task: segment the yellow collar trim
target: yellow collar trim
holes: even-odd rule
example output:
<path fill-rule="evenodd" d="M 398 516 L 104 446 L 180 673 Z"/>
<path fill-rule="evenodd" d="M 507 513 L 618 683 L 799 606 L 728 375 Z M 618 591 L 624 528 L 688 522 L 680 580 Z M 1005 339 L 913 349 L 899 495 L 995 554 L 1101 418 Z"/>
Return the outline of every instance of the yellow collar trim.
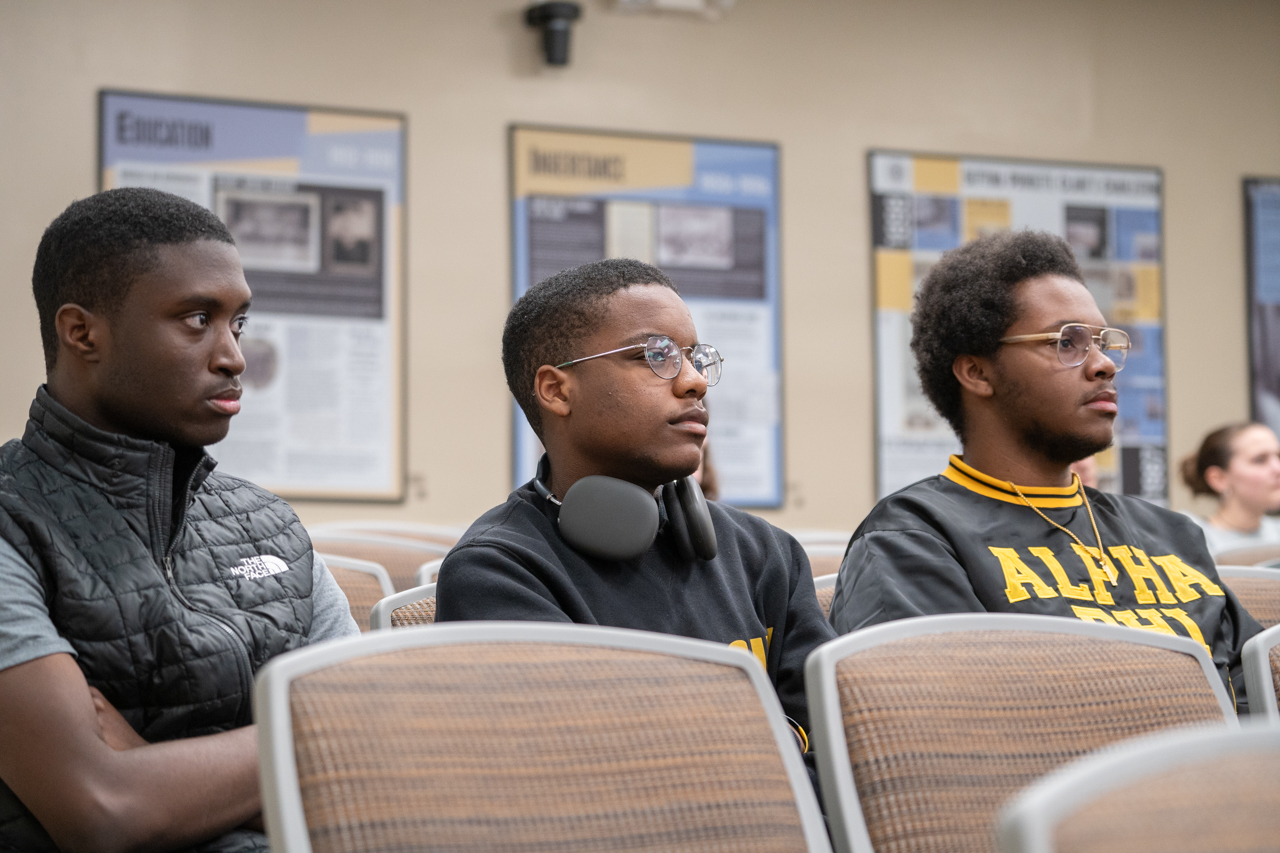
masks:
<path fill-rule="evenodd" d="M 1027 500 L 1021 499 L 1012 483 L 990 477 L 963 462 L 958 456 L 952 455 L 947 468 L 942 472 L 942 476 L 971 491 L 989 498 L 1023 506 L 1028 502 L 1039 509 L 1078 507 L 1084 502 L 1080 492 L 1075 486 L 1063 487 L 1018 487 Z"/>

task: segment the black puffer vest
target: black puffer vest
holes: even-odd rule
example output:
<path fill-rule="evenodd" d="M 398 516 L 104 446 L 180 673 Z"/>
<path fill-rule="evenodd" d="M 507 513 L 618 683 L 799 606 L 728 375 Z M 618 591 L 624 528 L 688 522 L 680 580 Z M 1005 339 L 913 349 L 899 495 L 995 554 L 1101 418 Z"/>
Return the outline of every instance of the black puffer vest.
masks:
<path fill-rule="evenodd" d="M 312 623 L 312 550 L 308 536 L 290 507 L 278 497 L 245 481 L 213 472 L 215 462 L 204 454 L 186 483 L 174 484 L 175 451 L 170 446 L 97 430 L 70 413 L 40 388 L 23 438 L 0 447 L 0 533 L 40 575 L 49 611 L 58 632 L 75 648 L 80 669 L 146 740 L 154 742 L 221 732 L 252 723 L 251 692 L 255 672 L 272 657 L 305 644 Z M 7 787 L 0 783 L 0 849 L 55 850 L 53 842 Z M 261 834 L 236 832 L 199 849 L 233 851 L 264 849 Z M 175 512 L 174 488 L 186 497 Z"/>

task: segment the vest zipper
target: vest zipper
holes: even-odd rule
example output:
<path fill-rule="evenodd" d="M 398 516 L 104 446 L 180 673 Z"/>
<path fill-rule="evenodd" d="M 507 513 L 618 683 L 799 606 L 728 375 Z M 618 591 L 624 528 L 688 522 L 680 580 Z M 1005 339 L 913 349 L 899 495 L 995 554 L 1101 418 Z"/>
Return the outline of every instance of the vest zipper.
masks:
<path fill-rule="evenodd" d="M 214 613 L 197 608 L 182 592 L 178 585 L 174 574 L 172 553 L 185 526 L 186 510 L 191 498 L 191 482 L 194 478 L 194 471 L 184 490 L 183 510 L 165 553 L 164 562 L 166 579 L 172 591 L 181 604 L 193 612 L 205 616 L 216 624 L 230 636 L 236 660 L 241 691 L 235 719 L 240 726 L 252 723 L 252 706 L 253 670 L 248 651 L 243 640 L 229 621 Z"/>

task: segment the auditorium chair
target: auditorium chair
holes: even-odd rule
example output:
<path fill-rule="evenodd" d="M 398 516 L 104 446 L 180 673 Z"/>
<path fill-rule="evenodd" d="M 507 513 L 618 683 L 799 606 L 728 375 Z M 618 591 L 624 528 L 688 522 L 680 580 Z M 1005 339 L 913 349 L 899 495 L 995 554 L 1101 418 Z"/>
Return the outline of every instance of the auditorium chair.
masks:
<path fill-rule="evenodd" d="M 1222 565 L 1269 566 L 1273 567 L 1280 566 L 1280 545 L 1262 545 L 1233 549 L 1215 555 L 1215 562 Z"/>
<path fill-rule="evenodd" d="M 1251 716 L 1257 715 L 1275 723 L 1280 723 L 1280 706 L 1276 697 L 1280 692 L 1280 625 L 1270 627 L 1246 641 L 1242 651 L 1242 663 Z"/>
<path fill-rule="evenodd" d="M 1233 704 L 1204 646 L 1185 638 L 1052 616 L 997 614 L 960 614 L 911 618 L 868 627 L 824 644 L 809 655 L 805 670 L 811 730 L 835 850 L 861 853 L 991 849 L 996 810 L 1017 791 L 1069 760 L 1130 737 L 1173 726 L 1215 722 L 1236 726 Z"/>
<path fill-rule="evenodd" d="M 379 601 L 373 606 L 370 618 L 371 629 L 377 630 L 433 624 L 435 620 L 436 606 L 436 583 L 431 583 L 388 596 Z"/>
<path fill-rule="evenodd" d="M 377 563 L 321 552 L 319 555 L 346 596 L 352 616 L 362 632 L 370 630 L 371 611 L 375 604 L 395 591 L 385 568 Z"/>
<path fill-rule="evenodd" d="M 386 569 L 397 592 L 417 586 L 416 577 L 417 570 L 425 563 L 443 557 L 451 546 L 433 542 L 419 541 L 380 535 L 312 530 L 310 534 L 315 550 L 378 563 Z"/>
<path fill-rule="evenodd" d="M 263 812 L 272 850 L 335 853 L 399 850 L 427 851 L 500 850 L 510 853 L 577 850 L 830 851 L 830 847 L 809 777 L 765 671 L 751 653 L 718 643 L 612 628 L 505 622 L 470 622 L 371 633 L 293 651 L 271 660 L 260 672 L 253 695 L 259 742 Z"/>
<path fill-rule="evenodd" d="M 803 546 L 814 545 L 832 545 L 847 546 L 852 537 L 852 531 L 813 529 L 796 529 L 786 531 Z"/>
<path fill-rule="evenodd" d="M 311 528 L 312 532 L 339 534 L 350 533 L 397 537 L 446 545 L 452 547 L 466 530 L 466 526 L 439 525 L 411 522 L 387 521 L 343 521 L 324 523 Z"/>
<path fill-rule="evenodd" d="M 1219 576 L 1248 612 L 1266 629 L 1280 623 L 1280 570 L 1248 566 L 1218 565 L 1217 570 Z"/>
<path fill-rule="evenodd" d="M 1003 811 L 998 823 L 998 847 L 1001 853 L 1235 853 L 1276 849 L 1280 844 L 1280 728 L 1252 723 L 1238 730 L 1217 726 L 1168 731 L 1135 739 L 1064 766 L 1028 787 Z"/>
<path fill-rule="evenodd" d="M 814 578 L 835 574 L 839 571 L 847 546 L 846 544 L 805 544 L 804 549 L 809 560 L 812 574 Z"/>
<path fill-rule="evenodd" d="M 443 557 L 423 564 L 416 570 L 415 574 L 416 586 L 421 586 L 435 583 L 438 579 L 438 575 L 440 568 L 443 563 Z"/>
<path fill-rule="evenodd" d="M 838 575 L 834 574 L 830 574 L 815 578 L 814 582 L 816 595 L 824 615 L 829 621 L 831 605 L 835 589 L 835 585 Z"/>

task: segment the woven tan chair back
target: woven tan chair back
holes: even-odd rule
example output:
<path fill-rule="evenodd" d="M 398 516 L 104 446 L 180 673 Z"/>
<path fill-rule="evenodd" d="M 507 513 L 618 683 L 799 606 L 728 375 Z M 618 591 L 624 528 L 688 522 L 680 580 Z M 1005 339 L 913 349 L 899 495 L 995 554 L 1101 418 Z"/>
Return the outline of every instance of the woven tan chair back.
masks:
<path fill-rule="evenodd" d="M 723 665 L 631 650 L 549 643 L 490 643 L 413 648 L 351 660 L 294 679 L 289 690 L 299 782 L 312 849 L 318 853 L 399 850 L 428 851 L 462 850 L 555 851 L 567 850 L 805 851 L 799 812 L 772 733 L 755 690 L 743 671 Z"/>
<path fill-rule="evenodd" d="M 370 614 L 373 606 L 385 596 L 377 577 L 365 572 L 328 565 L 330 572 L 346 596 L 352 616 L 362 632 L 370 630 Z"/>
<path fill-rule="evenodd" d="M 430 624 L 434 624 L 436 609 L 436 597 L 428 597 L 399 607 L 391 612 L 391 627 L 396 628 Z"/>
<path fill-rule="evenodd" d="M 1280 623 L 1280 570 L 1275 570 L 1276 578 L 1236 577 L 1223 576 L 1222 580 L 1238 598 L 1244 607 L 1265 629 Z"/>
<path fill-rule="evenodd" d="M 415 573 L 419 566 L 433 558 L 432 554 L 408 548 L 400 548 L 391 543 L 350 541 L 339 538 L 330 539 L 317 534 L 312 540 L 316 550 L 378 563 L 385 568 L 397 592 L 409 589 L 417 585 Z"/>
<path fill-rule="evenodd" d="M 809 560 L 813 577 L 818 577 L 831 574 L 835 574 L 839 571 L 843 557 L 843 554 L 819 555 L 809 554 Z"/>
<path fill-rule="evenodd" d="M 1224 715 L 1199 663 L 1190 655 L 1133 643 L 1058 633 L 979 630 L 909 637 L 857 652 L 836 663 L 836 681 L 855 784 L 872 844 L 876 851 L 992 851 L 993 823 L 998 808 L 1022 787 L 1067 761 L 1113 742 L 1170 726 L 1222 721 Z"/>
<path fill-rule="evenodd" d="M 1079 807 L 1058 825 L 1053 835 L 1058 853 L 1223 853 L 1274 850 L 1280 845 L 1280 751 L 1267 750 L 1253 754 L 1235 754 L 1176 767 L 1176 771 L 1147 776 Z"/>
<path fill-rule="evenodd" d="M 1267 563 L 1280 559 L 1280 545 L 1270 545 L 1245 547 L 1222 552 L 1214 555 L 1215 562 L 1220 565 L 1236 565 L 1247 566 Z"/>
<path fill-rule="evenodd" d="M 824 616 L 829 619 L 831 605 L 835 590 L 834 586 L 827 587 L 816 589 L 816 595 Z"/>

